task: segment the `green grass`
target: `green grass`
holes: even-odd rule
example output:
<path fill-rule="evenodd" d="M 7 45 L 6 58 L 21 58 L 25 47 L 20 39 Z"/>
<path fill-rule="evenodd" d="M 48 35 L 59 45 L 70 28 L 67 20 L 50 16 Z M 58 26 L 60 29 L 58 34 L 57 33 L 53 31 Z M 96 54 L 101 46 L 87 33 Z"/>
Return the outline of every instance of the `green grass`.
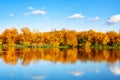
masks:
<path fill-rule="evenodd" d="M 111 46 L 109 45 L 91 45 L 91 49 L 120 49 L 120 45 L 115 45 L 115 44 Z"/>
<path fill-rule="evenodd" d="M 9 45 L 0 45 L 0 48 L 11 48 L 9 47 L 16 48 L 46 48 L 47 49 L 52 48 L 56 48 L 65 49 L 74 48 L 70 46 L 65 45 L 61 46 L 52 46 L 48 44 L 40 45 L 27 45 L 17 44 L 13 46 Z M 113 44 L 112 46 L 108 45 L 102 45 L 96 44 L 98 45 L 91 45 L 90 48 L 93 49 L 120 49 L 120 45 Z M 80 47 L 79 48 L 83 48 L 85 47 Z M 79 47 L 76 47 L 75 48 L 77 48 L 78 48 Z"/>
<path fill-rule="evenodd" d="M 26 45 L 18 44 L 13 46 L 5 45 L 0 45 L 0 48 L 11 48 L 9 47 L 16 48 L 59 48 L 66 49 L 70 47 L 68 46 L 52 46 L 47 44 L 43 45 Z"/>

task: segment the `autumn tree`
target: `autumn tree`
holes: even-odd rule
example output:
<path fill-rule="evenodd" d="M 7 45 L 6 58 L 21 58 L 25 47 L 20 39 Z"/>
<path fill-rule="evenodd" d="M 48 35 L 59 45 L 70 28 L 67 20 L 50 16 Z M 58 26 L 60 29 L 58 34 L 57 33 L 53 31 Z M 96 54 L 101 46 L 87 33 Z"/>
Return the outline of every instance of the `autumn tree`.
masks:
<path fill-rule="evenodd" d="M 31 42 L 30 42 L 32 38 L 32 33 L 28 27 L 25 27 L 21 29 L 20 38 L 20 43 L 23 44 L 30 45 Z"/>
<path fill-rule="evenodd" d="M 7 29 L 3 32 L 1 36 L 3 40 L 3 44 L 7 44 L 12 45 L 16 44 L 18 40 L 18 32 L 16 28 L 10 28 L 12 29 Z"/>
<path fill-rule="evenodd" d="M 43 46 L 45 45 L 53 47 L 54 46 L 64 46 L 75 47 L 80 46 L 84 48 L 99 47 L 97 48 L 101 47 L 101 48 L 105 46 L 109 46 L 111 48 L 115 48 L 120 47 L 120 34 L 114 31 L 110 31 L 105 33 L 101 32 L 97 32 L 91 29 L 92 30 L 86 31 L 77 32 L 74 30 L 66 30 L 68 29 L 56 30 L 57 29 L 47 32 L 46 32 L 32 31 L 27 27 L 23 27 L 19 33 L 18 32 L 16 28 L 6 29 L 0 34 L 0 44 L 3 45 L 9 45 L 14 46 L 16 44 L 21 44 L 29 46 Z"/>

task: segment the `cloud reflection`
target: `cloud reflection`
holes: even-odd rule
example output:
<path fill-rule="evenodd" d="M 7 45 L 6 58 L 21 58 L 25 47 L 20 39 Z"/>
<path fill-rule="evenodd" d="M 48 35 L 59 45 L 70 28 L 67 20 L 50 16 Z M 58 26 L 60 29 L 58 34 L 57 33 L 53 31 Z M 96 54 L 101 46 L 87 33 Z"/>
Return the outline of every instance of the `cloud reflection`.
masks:
<path fill-rule="evenodd" d="M 11 73 L 7 76 L 13 77 L 14 75 L 15 74 Z"/>
<path fill-rule="evenodd" d="M 95 70 L 96 73 L 100 73 L 100 70 L 98 69 Z"/>
<path fill-rule="evenodd" d="M 110 64 L 109 67 L 109 69 L 113 74 L 118 75 L 120 76 L 120 63 L 118 62 L 114 64 Z"/>
<path fill-rule="evenodd" d="M 80 71 L 70 71 L 69 73 L 73 75 L 74 76 L 81 76 L 85 73 L 84 72 Z"/>
<path fill-rule="evenodd" d="M 31 79 L 36 80 L 44 80 L 44 76 L 39 75 L 35 75 L 31 77 L 33 78 Z"/>
<path fill-rule="evenodd" d="M 94 72 L 98 74 L 99 72 L 100 74 L 100 69 L 96 68 L 97 69 L 88 69 L 88 72 Z"/>
<path fill-rule="evenodd" d="M 24 77 L 30 78 L 32 80 L 44 80 L 45 77 L 41 75 L 36 75 L 24 74 Z"/>

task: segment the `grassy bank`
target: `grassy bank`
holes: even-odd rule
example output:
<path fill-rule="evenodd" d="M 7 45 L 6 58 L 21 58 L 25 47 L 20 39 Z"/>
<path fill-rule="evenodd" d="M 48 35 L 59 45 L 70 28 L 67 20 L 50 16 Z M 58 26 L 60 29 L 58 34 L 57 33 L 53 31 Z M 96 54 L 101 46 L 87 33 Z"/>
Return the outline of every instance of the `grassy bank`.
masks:
<path fill-rule="evenodd" d="M 91 45 L 87 47 L 84 45 L 77 47 L 79 46 L 73 47 L 65 45 L 61 46 L 52 46 L 47 44 L 45 45 L 27 45 L 17 44 L 15 45 L 0 45 L 0 48 L 11 48 L 9 47 L 16 48 L 47 48 L 47 49 L 51 48 L 55 48 L 66 49 L 73 48 L 77 48 L 88 49 L 86 48 L 95 49 L 120 49 L 120 45 L 118 45 L 114 44 L 110 46 L 111 45 Z"/>
<path fill-rule="evenodd" d="M 0 45 L 0 48 L 7 48 L 11 47 L 16 48 L 61 48 L 66 49 L 71 47 L 64 45 L 66 46 L 57 46 L 45 45 L 24 45 L 18 44 L 16 45 Z"/>
<path fill-rule="evenodd" d="M 120 49 L 120 45 L 110 45 L 112 46 L 108 45 L 91 45 L 91 49 Z"/>

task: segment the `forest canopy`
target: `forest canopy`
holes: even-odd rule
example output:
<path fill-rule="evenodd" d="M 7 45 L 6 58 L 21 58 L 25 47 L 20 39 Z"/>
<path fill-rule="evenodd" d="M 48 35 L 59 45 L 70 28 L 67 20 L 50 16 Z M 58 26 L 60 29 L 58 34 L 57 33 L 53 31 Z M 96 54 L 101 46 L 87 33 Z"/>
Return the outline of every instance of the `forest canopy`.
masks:
<path fill-rule="evenodd" d="M 120 48 L 120 34 L 114 31 L 104 32 L 106 33 L 101 32 L 97 32 L 93 30 L 84 31 L 78 32 L 74 30 L 66 30 L 68 29 L 56 30 L 57 29 L 47 32 L 33 31 L 31 31 L 28 27 L 24 27 L 19 31 L 15 28 L 5 29 L 0 35 L 0 45 L 3 46 L 8 46 L 23 45 L 40 46 L 46 45 L 53 46 L 66 46 L 73 47 L 90 48 L 104 48 L 102 47 L 107 48 Z"/>

